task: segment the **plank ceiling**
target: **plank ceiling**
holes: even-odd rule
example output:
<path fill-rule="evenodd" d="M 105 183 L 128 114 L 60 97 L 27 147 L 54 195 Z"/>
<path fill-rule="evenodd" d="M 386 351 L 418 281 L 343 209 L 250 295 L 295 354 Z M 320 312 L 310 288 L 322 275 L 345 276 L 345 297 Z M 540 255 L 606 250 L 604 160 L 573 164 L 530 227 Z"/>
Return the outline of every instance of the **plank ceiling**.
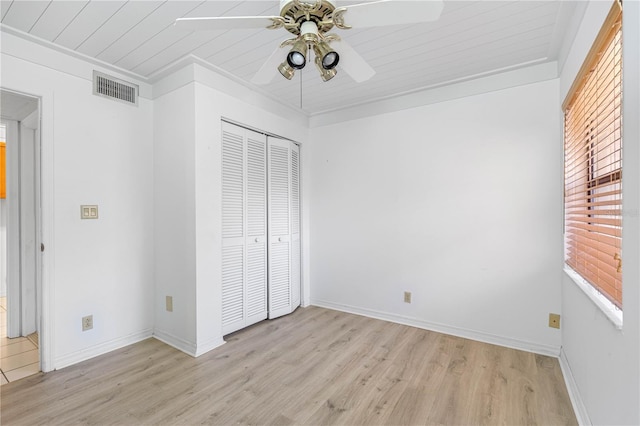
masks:
<path fill-rule="evenodd" d="M 357 84 L 341 70 L 330 82 L 322 82 L 314 66 L 308 66 L 289 81 L 277 75 L 271 84 L 258 88 L 263 92 L 295 108 L 300 108 L 302 87 L 302 110 L 310 115 L 478 76 L 504 69 L 515 69 L 526 65 L 556 60 L 569 23 L 578 2 L 554 0 L 526 1 L 468 1 L 446 0 L 440 20 L 422 24 L 336 31 L 360 53 L 377 72 L 370 81 Z M 278 0 L 242 1 L 211 0 L 205 1 L 178 0 L 160 1 L 151 0 L 63 1 L 1 0 L 1 25 L 23 32 L 25 37 L 41 39 L 134 73 L 144 80 L 152 82 L 167 67 L 191 54 L 251 84 L 249 81 L 278 44 L 290 35 L 284 30 L 244 30 L 192 32 L 175 28 L 172 22 L 180 17 L 255 15 L 279 15 Z"/>

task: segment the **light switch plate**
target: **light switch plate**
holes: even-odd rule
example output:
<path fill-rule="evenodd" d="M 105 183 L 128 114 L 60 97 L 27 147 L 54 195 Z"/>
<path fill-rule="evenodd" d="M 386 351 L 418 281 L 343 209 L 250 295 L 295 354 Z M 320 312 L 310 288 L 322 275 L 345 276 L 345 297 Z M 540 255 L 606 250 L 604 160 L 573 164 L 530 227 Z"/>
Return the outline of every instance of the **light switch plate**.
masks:
<path fill-rule="evenodd" d="M 98 205 L 81 205 L 81 219 L 98 219 Z"/>
<path fill-rule="evenodd" d="M 172 296 L 166 296 L 166 311 L 171 312 L 173 312 L 173 300 Z"/>

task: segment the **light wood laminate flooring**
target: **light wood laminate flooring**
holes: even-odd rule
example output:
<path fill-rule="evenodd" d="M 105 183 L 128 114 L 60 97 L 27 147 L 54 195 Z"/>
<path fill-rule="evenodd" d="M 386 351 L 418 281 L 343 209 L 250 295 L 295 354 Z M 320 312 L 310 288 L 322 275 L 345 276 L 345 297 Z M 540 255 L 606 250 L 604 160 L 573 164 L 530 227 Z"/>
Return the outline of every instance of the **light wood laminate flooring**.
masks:
<path fill-rule="evenodd" d="M 317 307 L 308 307 L 276 320 L 266 321 L 227 336 L 226 344 L 198 358 L 193 358 L 152 338 L 61 370 L 29 377 L 0 387 L 2 425 L 59 424 L 237 424 L 282 425 L 298 424 L 333 425 L 508 424 L 577 424 L 557 359 Z"/>

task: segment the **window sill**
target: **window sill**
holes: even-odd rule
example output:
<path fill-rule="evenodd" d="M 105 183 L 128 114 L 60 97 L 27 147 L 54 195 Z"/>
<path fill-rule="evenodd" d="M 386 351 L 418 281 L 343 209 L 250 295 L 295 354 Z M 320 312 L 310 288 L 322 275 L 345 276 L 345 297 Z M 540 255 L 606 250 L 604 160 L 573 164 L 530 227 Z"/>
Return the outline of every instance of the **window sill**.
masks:
<path fill-rule="evenodd" d="M 623 311 L 619 309 L 597 290 L 582 278 L 579 274 L 565 264 L 564 271 L 572 280 L 591 300 L 596 306 L 598 306 L 603 313 L 612 323 L 618 330 L 622 330 L 623 324 Z"/>

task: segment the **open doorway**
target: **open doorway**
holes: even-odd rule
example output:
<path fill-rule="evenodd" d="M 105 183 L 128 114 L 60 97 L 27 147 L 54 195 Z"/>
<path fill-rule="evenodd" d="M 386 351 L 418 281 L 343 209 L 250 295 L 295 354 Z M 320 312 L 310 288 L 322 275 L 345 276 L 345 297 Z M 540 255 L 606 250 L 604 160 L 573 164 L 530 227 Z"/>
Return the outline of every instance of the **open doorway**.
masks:
<path fill-rule="evenodd" d="M 40 208 L 40 118 L 39 98 L 4 90 L 0 91 L 0 146 L 4 154 L 1 177 L 3 190 L 0 196 L 0 341 L 2 348 L 0 359 L 0 381 L 4 384 L 40 372 L 40 345 L 39 341 L 41 301 Z"/>

